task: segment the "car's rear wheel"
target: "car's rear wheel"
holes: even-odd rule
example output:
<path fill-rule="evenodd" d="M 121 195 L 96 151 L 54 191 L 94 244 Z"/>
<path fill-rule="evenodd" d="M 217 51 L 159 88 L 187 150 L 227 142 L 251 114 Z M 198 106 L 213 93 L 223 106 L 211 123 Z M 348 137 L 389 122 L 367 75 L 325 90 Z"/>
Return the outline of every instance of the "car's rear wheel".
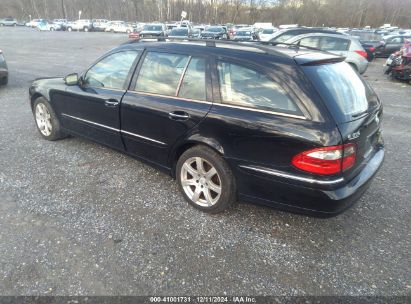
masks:
<path fill-rule="evenodd" d="M 64 135 L 61 131 L 60 123 L 51 106 L 47 100 L 42 97 L 38 97 L 34 103 L 33 108 L 33 114 L 34 114 L 37 127 L 42 137 L 48 140 L 52 141 L 60 139 L 64 137 Z"/>
<path fill-rule="evenodd" d="M 84 29 L 84 32 L 88 32 L 89 30 L 86 26 Z"/>
<path fill-rule="evenodd" d="M 68 26 L 67 31 L 71 32 L 73 30 L 71 29 L 73 28 L 69 27 Z"/>
<path fill-rule="evenodd" d="M 7 76 L 0 79 L 0 85 L 7 85 L 8 83 L 8 77 Z"/>
<path fill-rule="evenodd" d="M 54 28 L 50 28 L 50 31 L 55 31 L 55 29 Z"/>
<path fill-rule="evenodd" d="M 236 200 L 236 191 L 235 180 L 231 171 L 227 163 L 223 160 L 221 156 L 213 150 L 207 147 L 199 145 L 188 150 L 182 154 L 177 163 L 176 170 L 176 174 L 180 189 L 189 203 L 196 208 L 209 213 L 216 213 L 224 211 L 234 204 Z"/>

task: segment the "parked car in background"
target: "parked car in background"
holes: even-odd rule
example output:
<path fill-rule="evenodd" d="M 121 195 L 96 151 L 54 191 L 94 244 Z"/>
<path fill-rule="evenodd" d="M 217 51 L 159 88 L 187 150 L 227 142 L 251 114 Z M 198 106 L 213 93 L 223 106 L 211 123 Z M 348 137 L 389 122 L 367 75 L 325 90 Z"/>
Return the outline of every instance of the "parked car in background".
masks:
<path fill-rule="evenodd" d="M 122 21 L 111 21 L 107 23 L 105 30 L 106 32 L 119 33 L 125 33 L 130 34 L 133 30 L 132 26 L 129 26 L 126 22 Z"/>
<path fill-rule="evenodd" d="M 257 40 L 257 35 L 252 28 L 242 28 L 238 30 L 236 32 L 231 38 L 233 41 L 248 41 Z"/>
<path fill-rule="evenodd" d="M 272 38 L 269 41 L 272 43 L 277 43 L 284 42 L 289 39 L 296 36 L 304 34 L 313 33 L 320 33 L 337 34 L 342 35 L 344 34 L 334 31 L 336 30 L 331 30 L 323 28 L 307 28 L 299 27 L 301 28 L 295 27 L 297 28 L 288 28 L 281 30 L 278 31 L 274 33 Z"/>
<path fill-rule="evenodd" d="M 79 20 L 73 21 L 68 23 L 67 26 L 67 31 L 71 32 L 72 31 L 81 31 L 88 32 L 92 30 L 92 24 L 91 20 L 85 19 L 81 19 Z"/>
<path fill-rule="evenodd" d="M 35 28 L 41 23 L 45 21 L 44 19 L 34 19 L 29 22 L 25 24 L 27 25 L 25 26 Z"/>
<path fill-rule="evenodd" d="M 357 71 L 362 75 L 367 70 L 368 66 L 367 54 L 358 39 L 358 38 L 350 36 L 334 34 L 314 33 L 296 36 L 284 42 L 288 44 L 295 44 L 299 46 L 314 48 L 329 52 L 341 56 L 345 57 L 345 61 L 353 67 Z"/>
<path fill-rule="evenodd" d="M 234 25 L 229 28 L 229 32 L 228 33 L 230 37 L 230 38 L 234 36 L 236 34 L 237 30 L 241 29 L 242 28 L 246 28 L 250 26 L 246 24 L 237 24 L 235 25 Z"/>
<path fill-rule="evenodd" d="M 140 39 L 140 35 L 139 31 L 138 31 L 135 29 L 132 30 L 134 31 L 129 34 L 129 39 L 134 40 L 138 40 Z"/>
<path fill-rule="evenodd" d="M 47 21 L 44 21 L 40 23 L 39 24 L 37 27 L 38 30 L 41 31 L 56 31 L 61 30 L 61 26 L 60 25 L 55 23 L 51 23 Z"/>
<path fill-rule="evenodd" d="M 146 24 L 144 25 L 142 30 L 140 33 L 140 37 L 141 39 L 146 38 L 154 38 L 165 37 L 166 35 L 167 28 L 166 28 L 165 24 L 159 23 L 149 23 L 151 24 Z"/>
<path fill-rule="evenodd" d="M 225 27 L 219 26 L 208 26 L 210 27 L 206 27 L 204 31 L 201 32 L 201 38 L 204 39 L 229 39 L 229 36 Z"/>
<path fill-rule="evenodd" d="M 6 17 L 8 18 L 0 19 L 0 26 L 17 26 L 18 24 L 17 20 L 16 19 L 11 17 Z"/>
<path fill-rule="evenodd" d="M 68 135 L 82 136 L 144 160 L 175 177 L 183 195 L 191 205 L 205 212 L 214 213 L 220 212 L 235 204 L 237 200 L 255 202 L 292 211 L 331 217 L 350 207 L 365 191 L 383 162 L 384 150 L 381 132 L 382 105 L 372 88 L 339 55 L 302 49 L 293 49 L 252 44 L 235 45 L 220 41 L 206 44 L 196 41 L 192 42 L 153 42 L 124 44 L 104 55 L 82 74 L 69 74 L 65 78 L 37 79 L 29 89 L 30 104 L 40 136 L 46 140 L 56 140 Z"/>
<path fill-rule="evenodd" d="M 105 31 L 109 23 L 110 22 L 106 19 L 93 19 L 92 22 L 92 27 L 93 31 Z"/>
<path fill-rule="evenodd" d="M 68 23 L 67 19 L 55 19 L 51 22 L 60 26 L 60 30 L 61 30 L 65 31 L 67 28 L 67 23 Z"/>
<path fill-rule="evenodd" d="M 258 37 L 260 41 L 267 41 L 271 40 L 274 36 L 275 32 L 279 31 L 278 30 L 277 28 L 266 28 L 259 32 Z"/>
<path fill-rule="evenodd" d="M 391 55 L 393 53 L 399 51 L 404 44 L 406 39 L 411 39 L 411 35 L 388 35 L 390 36 L 385 36 L 381 42 L 381 46 L 376 49 L 376 56 L 379 57 L 387 57 Z"/>
<path fill-rule="evenodd" d="M 8 67 L 4 56 L 2 50 L 0 50 L 0 85 L 7 85 L 8 83 Z"/>
<path fill-rule="evenodd" d="M 192 35 L 190 28 L 186 27 L 176 27 L 169 32 L 168 37 L 170 39 L 177 38 L 181 39 L 182 38 L 193 38 Z"/>
<path fill-rule="evenodd" d="M 367 57 L 368 61 L 371 61 L 375 59 L 377 49 L 382 46 L 382 36 L 378 34 L 376 34 L 374 30 L 352 30 L 347 32 L 350 36 L 358 37 L 360 42 L 364 49 L 367 53 Z"/>

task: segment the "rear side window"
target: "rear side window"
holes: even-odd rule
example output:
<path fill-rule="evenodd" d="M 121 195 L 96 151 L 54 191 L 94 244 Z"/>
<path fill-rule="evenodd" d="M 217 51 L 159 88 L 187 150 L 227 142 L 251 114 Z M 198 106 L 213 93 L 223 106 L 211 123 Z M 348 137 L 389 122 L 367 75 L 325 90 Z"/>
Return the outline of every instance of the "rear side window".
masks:
<path fill-rule="evenodd" d="M 369 101 L 373 101 L 376 97 L 372 90 L 358 74 L 346 62 L 338 62 L 340 63 L 308 66 L 304 66 L 304 71 L 322 96 L 328 108 L 332 113 L 337 122 L 347 122 L 353 120 L 359 115 L 367 111 L 369 106 Z"/>
<path fill-rule="evenodd" d="M 347 51 L 351 40 L 338 38 L 330 37 L 322 37 L 320 45 L 320 49 L 327 51 Z"/>
<path fill-rule="evenodd" d="M 171 96 L 175 96 L 182 75 L 189 60 L 189 56 L 185 55 L 153 52 L 148 52 L 141 67 L 136 86 L 136 90 L 144 92 Z"/>
<path fill-rule="evenodd" d="M 223 103 L 261 110 L 286 113 L 297 115 L 303 115 L 298 108 L 287 93 L 281 86 L 265 75 L 253 69 L 228 62 L 220 61 L 218 64 L 218 69 L 221 97 Z"/>
<path fill-rule="evenodd" d="M 304 38 L 299 41 L 299 45 L 301 46 L 308 47 L 319 48 L 319 43 L 320 37 L 307 37 L 305 38 Z"/>

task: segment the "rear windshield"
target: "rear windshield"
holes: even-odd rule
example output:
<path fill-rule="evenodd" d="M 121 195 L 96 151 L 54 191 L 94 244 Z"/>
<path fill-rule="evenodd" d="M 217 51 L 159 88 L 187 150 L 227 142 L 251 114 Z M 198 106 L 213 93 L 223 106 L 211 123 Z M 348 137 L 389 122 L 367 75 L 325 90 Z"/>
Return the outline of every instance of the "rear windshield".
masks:
<path fill-rule="evenodd" d="M 307 66 L 303 67 L 305 72 L 311 80 L 318 91 L 326 103 L 327 107 L 332 113 L 337 122 L 346 122 L 351 121 L 367 113 L 370 107 L 374 107 L 378 102 L 376 95 L 368 84 L 345 62 L 339 62 L 339 63 L 319 65 Z"/>

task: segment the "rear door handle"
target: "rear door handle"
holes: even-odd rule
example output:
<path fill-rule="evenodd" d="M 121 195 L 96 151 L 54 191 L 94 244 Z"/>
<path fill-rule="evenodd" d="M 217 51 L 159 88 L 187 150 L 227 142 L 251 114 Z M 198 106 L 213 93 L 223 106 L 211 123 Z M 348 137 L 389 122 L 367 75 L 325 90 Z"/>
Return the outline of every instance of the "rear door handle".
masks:
<path fill-rule="evenodd" d="M 187 113 L 183 111 L 174 111 L 169 113 L 169 118 L 175 120 L 188 120 L 190 117 L 191 116 Z"/>
<path fill-rule="evenodd" d="M 119 105 L 119 101 L 115 99 L 107 99 L 109 100 L 105 100 L 105 106 L 108 107 L 117 107 Z"/>

